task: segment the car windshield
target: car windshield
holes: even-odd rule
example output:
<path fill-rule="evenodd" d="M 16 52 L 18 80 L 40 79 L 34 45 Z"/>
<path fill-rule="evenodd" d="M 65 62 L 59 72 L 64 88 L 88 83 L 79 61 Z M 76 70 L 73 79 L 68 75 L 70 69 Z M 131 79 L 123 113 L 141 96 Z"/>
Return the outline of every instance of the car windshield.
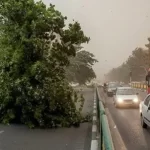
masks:
<path fill-rule="evenodd" d="M 134 89 L 118 89 L 116 94 L 119 95 L 135 95 L 135 93 L 136 93 Z"/>
<path fill-rule="evenodd" d="M 120 85 L 116 84 L 109 84 L 109 86 L 107 87 L 112 88 L 116 88 Z"/>

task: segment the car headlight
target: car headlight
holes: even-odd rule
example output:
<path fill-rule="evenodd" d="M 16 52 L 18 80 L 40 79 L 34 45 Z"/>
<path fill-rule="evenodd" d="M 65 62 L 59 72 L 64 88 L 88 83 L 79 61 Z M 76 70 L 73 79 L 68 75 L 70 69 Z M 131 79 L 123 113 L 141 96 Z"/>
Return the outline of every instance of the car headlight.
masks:
<path fill-rule="evenodd" d="M 119 98 L 116 100 L 120 103 L 123 102 L 123 99 Z"/>
<path fill-rule="evenodd" d="M 134 102 L 137 103 L 139 101 L 138 98 L 133 99 Z"/>

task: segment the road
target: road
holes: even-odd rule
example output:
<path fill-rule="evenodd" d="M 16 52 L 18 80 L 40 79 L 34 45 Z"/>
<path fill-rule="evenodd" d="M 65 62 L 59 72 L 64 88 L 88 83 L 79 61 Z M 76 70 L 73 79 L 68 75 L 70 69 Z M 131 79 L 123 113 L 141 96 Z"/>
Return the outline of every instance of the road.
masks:
<path fill-rule="evenodd" d="M 119 109 L 115 108 L 113 102 L 112 98 L 109 98 L 100 91 L 103 98 L 104 99 L 106 100 L 106 107 L 108 107 L 108 109 L 111 115 L 113 120 L 115 123 L 124 142 L 126 146 L 127 150 L 150 150 L 150 128 L 146 129 L 142 129 L 140 122 L 140 118 L 139 111 L 138 109 L 130 108 L 125 108 Z M 138 91 L 139 95 L 139 97 L 141 100 L 145 98 L 146 93 L 141 91 Z"/>
<path fill-rule="evenodd" d="M 38 129 L 31 130 L 24 126 L 18 125 L 14 125 L 8 126 L 0 125 L 0 150 L 90 150 L 91 136 L 91 123 L 82 123 L 80 127 L 78 128 L 71 127 L 71 128 L 48 129 L 44 130 Z M 83 113 L 84 114 L 91 112 L 92 112 L 93 96 L 93 89 L 86 88 L 83 92 L 85 99 L 85 101 L 82 114 Z"/>

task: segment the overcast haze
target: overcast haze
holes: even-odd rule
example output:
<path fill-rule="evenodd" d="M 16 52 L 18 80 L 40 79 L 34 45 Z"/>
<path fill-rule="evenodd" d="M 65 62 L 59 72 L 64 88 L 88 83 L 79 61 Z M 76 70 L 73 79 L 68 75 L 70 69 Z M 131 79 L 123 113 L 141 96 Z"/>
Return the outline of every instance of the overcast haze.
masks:
<path fill-rule="evenodd" d="M 86 45 L 85 49 L 95 54 L 95 55 L 99 62 L 94 66 L 96 73 L 99 78 L 103 76 L 110 68 L 116 67 L 124 62 L 135 48 L 139 46 L 143 47 L 147 43 L 147 39 L 150 35 L 150 0 L 43 0 L 44 3 L 48 4 L 50 3 L 55 4 L 57 9 L 62 12 L 63 15 L 67 16 L 70 23 L 74 19 L 80 23 L 85 34 L 91 38 L 90 44 Z"/>

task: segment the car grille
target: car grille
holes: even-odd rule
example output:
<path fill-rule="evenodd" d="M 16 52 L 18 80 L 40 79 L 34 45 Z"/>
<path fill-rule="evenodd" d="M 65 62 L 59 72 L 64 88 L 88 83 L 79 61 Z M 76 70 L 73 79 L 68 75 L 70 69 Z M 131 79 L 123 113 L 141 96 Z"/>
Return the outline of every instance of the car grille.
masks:
<path fill-rule="evenodd" d="M 131 99 L 125 99 L 124 102 L 127 103 L 132 103 L 134 101 Z"/>

